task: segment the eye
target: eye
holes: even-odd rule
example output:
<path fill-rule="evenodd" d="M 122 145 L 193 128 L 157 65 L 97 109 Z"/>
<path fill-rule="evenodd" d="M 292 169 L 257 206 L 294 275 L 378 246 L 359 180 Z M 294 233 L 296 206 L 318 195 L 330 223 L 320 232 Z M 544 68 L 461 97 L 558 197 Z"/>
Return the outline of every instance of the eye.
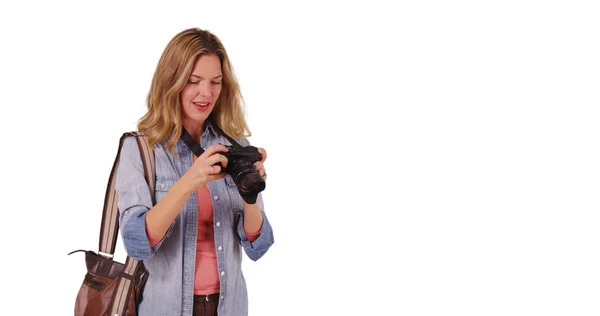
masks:
<path fill-rule="evenodd" d="M 212 84 L 217 85 L 221 84 L 220 80 L 219 82 L 212 81 L 214 82 L 211 82 Z"/>
<path fill-rule="evenodd" d="M 199 82 L 200 81 L 193 80 L 189 80 L 188 83 L 193 84 L 195 84 Z"/>

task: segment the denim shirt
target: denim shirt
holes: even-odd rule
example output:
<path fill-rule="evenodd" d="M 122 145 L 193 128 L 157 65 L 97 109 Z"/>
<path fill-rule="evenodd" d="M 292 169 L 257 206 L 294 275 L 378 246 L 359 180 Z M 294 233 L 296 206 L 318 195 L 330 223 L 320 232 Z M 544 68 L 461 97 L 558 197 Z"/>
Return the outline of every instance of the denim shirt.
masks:
<path fill-rule="evenodd" d="M 149 209 L 153 206 L 149 187 L 144 177 L 144 171 L 136 140 L 131 136 L 124 140 L 117 172 L 116 189 L 118 198 L 120 233 L 126 253 L 134 259 L 142 260 L 149 273 L 139 308 L 139 316 L 170 315 L 192 316 L 193 305 L 196 245 L 198 218 L 198 198 L 194 192 L 168 229 L 164 238 L 156 246 L 151 248 L 146 234 L 145 217 Z M 242 256 L 241 248 L 251 260 L 255 261 L 262 257 L 274 242 L 272 228 L 265 213 L 261 193 L 257 200 L 263 216 L 263 222 L 259 237 L 253 242 L 249 242 L 243 228 L 244 219 L 243 202 L 232 179 L 229 175 L 222 179 L 209 182 L 208 187 L 212 199 L 214 220 L 214 238 L 220 282 L 220 297 L 217 315 L 226 316 L 248 315 L 248 302 L 246 284 L 241 268 Z M 156 180 L 155 201 L 160 201 L 177 180 L 191 167 L 193 162 L 192 152 L 180 139 L 174 148 L 175 156 L 169 152 L 165 141 L 154 146 L 156 169 Z M 229 141 L 207 121 L 200 143 L 203 148 L 219 143 L 229 145 Z M 244 146 L 250 145 L 244 136 L 235 140 Z"/>

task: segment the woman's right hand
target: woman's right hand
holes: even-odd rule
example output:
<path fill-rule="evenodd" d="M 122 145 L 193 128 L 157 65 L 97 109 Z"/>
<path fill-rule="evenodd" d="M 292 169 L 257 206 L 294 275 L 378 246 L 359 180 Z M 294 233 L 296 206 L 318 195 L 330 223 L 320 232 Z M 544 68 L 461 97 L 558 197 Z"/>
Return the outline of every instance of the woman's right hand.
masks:
<path fill-rule="evenodd" d="M 224 173 L 220 173 L 222 168 L 221 166 L 226 167 L 228 161 L 226 157 L 219 152 L 226 152 L 227 148 L 223 145 L 219 144 L 215 144 L 207 148 L 202 155 L 199 156 L 184 176 L 186 178 L 186 182 L 189 186 L 190 190 L 195 191 L 202 187 L 206 186 L 211 181 L 212 181 L 224 178 L 228 174 Z M 218 162 L 222 166 L 216 165 Z"/>

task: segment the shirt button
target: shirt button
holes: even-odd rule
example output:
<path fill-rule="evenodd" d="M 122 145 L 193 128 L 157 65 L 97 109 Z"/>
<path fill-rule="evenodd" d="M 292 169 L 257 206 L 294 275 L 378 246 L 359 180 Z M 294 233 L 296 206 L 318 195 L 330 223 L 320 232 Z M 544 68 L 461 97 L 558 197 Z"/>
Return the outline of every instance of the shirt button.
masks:
<path fill-rule="evenodd" d="M 222 223 L 218 222 L 217 221 L 216 226 L 220 226 L 221 224 Z"/>
<path fill-rule="evenodd" d="M 223 270 L 221 273 L 221 275 L 222 277 L 225 273 Z"/>
<path fill-rule="evenodd" d="M 224 300 L 224 296 L 222 295 L 221 294 L 220 300 Z"/>
<path fill-rule="evenodd" d="M 124 210 L 124 214 L 128 214 L 128 213 L 127 209 L 125 212 Z"/>
<path fill-rule="evenodd" d="M 218 250 L 222 250 L 223 249 L 222 246 L 218 246 Z"/>
<path fill-rule="evenodd" d="M 214 200 L 218 200 L 220 198 L 216 195 L 214 196 L 213 197 Z"/>
<path fill-rule="evenodd" d="M 161 183 L 161 188 L 164 188 L 165 186 L 164 182 L 162 185 Z"/>

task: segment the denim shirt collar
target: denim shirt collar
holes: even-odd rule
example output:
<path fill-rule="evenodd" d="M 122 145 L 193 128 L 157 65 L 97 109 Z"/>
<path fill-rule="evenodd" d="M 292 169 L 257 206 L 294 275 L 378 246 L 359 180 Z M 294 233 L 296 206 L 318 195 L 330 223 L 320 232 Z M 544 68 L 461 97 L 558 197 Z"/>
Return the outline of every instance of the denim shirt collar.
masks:
<path fill-rule="evenodd" d="M 204 130 L 200 136 L 201 140 L 205 141 L 209 139 L 213 139 L 219 136 L 219 130 L 216 124 L 210 118 L 205 121 L 205 123 Z M 181 138 L 179 138 L 178 143 L 187 148 Z M 169 140 L 165 140 L 162 144 L 166 146 L 166 142 Z"/>
<path fill-rule="evenodd" d="M 209 118 L 205 122 L 205 126 L 203 134 L 208 133 L 212 134 L 213 137 L 216 137 L 218 134 L 216 127 L 216 123 L 213 123 L 213 120 Z"/>

